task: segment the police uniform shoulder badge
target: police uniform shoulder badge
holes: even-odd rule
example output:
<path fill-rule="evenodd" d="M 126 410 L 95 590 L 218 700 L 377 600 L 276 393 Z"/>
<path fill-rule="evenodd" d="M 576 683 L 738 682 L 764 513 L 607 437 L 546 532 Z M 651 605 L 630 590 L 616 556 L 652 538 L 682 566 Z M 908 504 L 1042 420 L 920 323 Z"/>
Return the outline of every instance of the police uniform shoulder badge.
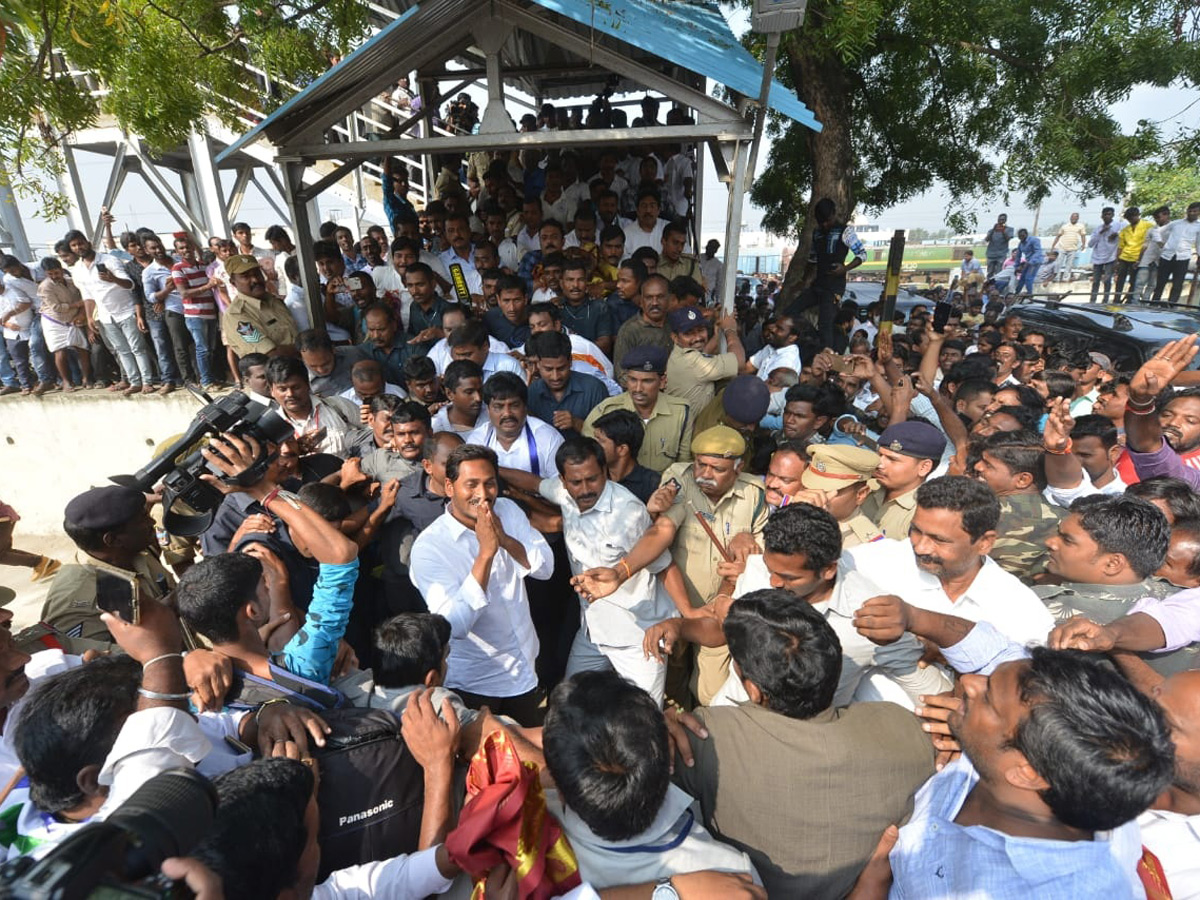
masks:
<path fill-rule="evenodd" d="M 238 323 L 236 330 L 237 334 L 246 342 L 250 344 L 255 344 L 263 341 L 263 335 L 253 323 L 243 321 Z"/>

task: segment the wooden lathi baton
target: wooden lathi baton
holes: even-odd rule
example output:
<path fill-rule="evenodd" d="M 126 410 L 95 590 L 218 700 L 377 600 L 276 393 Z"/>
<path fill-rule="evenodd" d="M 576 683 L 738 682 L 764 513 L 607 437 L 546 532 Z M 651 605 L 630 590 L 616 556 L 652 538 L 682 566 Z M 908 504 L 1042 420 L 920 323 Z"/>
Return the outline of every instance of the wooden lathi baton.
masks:
<path fill-rule="evenodd" d="M 721 541 L 708 522 L 705 517 L 694 505 L 689 499 L 686 503 L 692 510 L 697 520 L 721 555 L 726 562 L 732 562 L 734 558 L 727 548 Z"/>

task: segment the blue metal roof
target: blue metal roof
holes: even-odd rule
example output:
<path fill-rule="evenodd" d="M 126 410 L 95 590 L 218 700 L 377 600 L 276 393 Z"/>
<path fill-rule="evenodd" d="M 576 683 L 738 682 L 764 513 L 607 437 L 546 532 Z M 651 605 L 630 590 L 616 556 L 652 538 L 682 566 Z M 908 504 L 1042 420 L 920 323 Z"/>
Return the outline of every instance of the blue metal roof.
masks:
<path fill-rule="evenodd" d="M 537 5 L 631 47 L 712 79 L 743 95 L 757 98 L 761 87 L 762 65 L 736 40 L 716 3 L 711 0 L 533 0 Z M 219 163 L 264 135 L 278 137 L 294 119 L 301 122 L 333 100 L 355 91 L 356 80 L 398 65 L 403 58 L 422 52 L 403 47 L 429 47 L 427 36 L 417 20 L 431 19 L 430 25 L 446 21 L 466 21 L 464 0 L 423 0 L 404 11 L 335 66 L 319 76 L 216 157 Z M 814 130 L 823 129 L 810 110 L 786 87 L 773 81 L 767 98 L 770 108 Z M 446 17 L 447 8 L 453 4 L 455 16 Z M 479 7 L 486 7 L 486 0 L 478 0 Z"/>
<path fill-rule="evenodd" d="M 532 0 L 538 5 L 682 67 L 703 75 L 744 95 L 757 99 L 761 90 L 762 66 L 735 38 L 716 3 L 705 0 Z M 814 115 L 787 87 L 773 81 L 768 96 L 770 108 L 816 131 L 823 130 Z"/>
<path fill-rule="evenodd" d="M 255 141 L 269 128 L 277 122 L 286 118 L 296 109 L 305 106 L 311 97 L 324 91 L 328 82 L 338 79 L 343 73 L 342 66 L 353 57 L 367 50 L 370 46 L 384 43 L 392 32 L 400 30 L 406 22 L 416 15 L 420 7 L 414 4 L 356 49 L 340 64 L 331 67 L 290 98 L 216 157 L 218 163 L 238 152 L 241 148 Z"/>

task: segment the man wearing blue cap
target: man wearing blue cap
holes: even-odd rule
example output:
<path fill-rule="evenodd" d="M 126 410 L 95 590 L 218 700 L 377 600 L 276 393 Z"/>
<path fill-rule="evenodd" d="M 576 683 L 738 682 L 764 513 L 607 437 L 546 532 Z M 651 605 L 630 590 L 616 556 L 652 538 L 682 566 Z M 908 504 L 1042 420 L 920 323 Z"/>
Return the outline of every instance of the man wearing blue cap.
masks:
<path fill-rule="evenodd" d="M 724 425 L 740 433 L 746 443 L 742 459 L 744 465 L 749 466 L 764 445 L 774 445 L 770 432 L 760 426 L 760 422 L 767 412 L 771 395 L 766 383 L 753 374 L 744 374 L 734 379 L 725 387 L 721 389 L 696 417 L 694 433 L 698 434 L 717 425 Z"/>
<path fill-rule="evenodd" d="M 670 352 L 667 367 L 667 393 L 686 401 L 694 416 L 704 409 L 715 393 L 715 383 L 735 377 L 746 363 L 746 353 L 738 335 L 736 320 L 732 315 L 725 316 L 718 324 L 726 337 L 728 352 L 713 355 L 705 352 L 704 348 L 708 341 L 708 324 L 701 310 L 694 306 L 683 306 L 671 312 L 668 317 L 674 345 Z"/>
<path fill-rule="evenodd" d="M 923 422 L 905 421 L 889 426 L 878 438 L 878 452 L 881 460 L 874 476 L 881 486 L 869 496 L 862 505 L 862 511 L 883 533 L 885 537 L 897 540 L 905 540 L 916 508 L 916 492 L 938 465 L 946 446 L 946 437 L 933 426 Z"/>
<path fill-rule="evenodd" d="M 150 549 L 156 542 L 155 524 L 147 509 L 146 496 L 134 488 L 110 485 L 86 491 L 68 502 L 64 515 L 64 530 L 79 548 L 75 564 L 63 565 L 51 585 L 41 615 L 41 620 L 74 638 L 111 642 L 110 632 L 100 619 L 96 599 L 100 591 L 131 595 L 135 592 L 141 600 L 161 598 L 176 585 L 174 580 Z"/>
<path fill-rule="evenodd" d="M 638 459 L 639 464 L 660 473 L 673 463 L 689 461 L 692 457 L 690 447 L 693 430 L 693 418 L 687 403 L 664 392 L 668 355 L 666 350 L 658 346 L 648 345 L 634 348 L 618 361 L 625 373 L 625 392 L 606 399 L 597 405 L 586 418 L 582 432 L 584 437 L 594 437 L 594 422 L 612 410 L 624 409 L 634 412 L 643 422 L 645 433 Z"/>

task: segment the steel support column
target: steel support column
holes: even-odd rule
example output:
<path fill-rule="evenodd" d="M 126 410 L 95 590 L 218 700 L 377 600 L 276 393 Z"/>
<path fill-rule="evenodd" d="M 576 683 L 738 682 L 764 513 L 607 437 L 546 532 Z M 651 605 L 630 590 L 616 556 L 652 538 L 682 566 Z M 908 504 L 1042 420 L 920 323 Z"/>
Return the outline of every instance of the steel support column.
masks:
<path fill-rule="evenodd" d="M 323 296 L 312 250 L 313 240 L 313 223 L 310 217 L 310 205 L 300 196 L 303 189 L 303 165 L 295 162 L 283 163 L 284 196 L 289 208 L 290 218 L 294 232 L 294 241 L 301 279 L 309 306 L 310 321 L 313 328 L 321 328 L 325 323 Z"/>
<path fill-rule="evenodd" d="M 219 175 L 214 162 L 211 144 L 206 134 L 194 132 L 189 135 L 187 142 L 195 180 L 195 191 L 199 205 L 198 211 L 207 229 L 207 237 L 217 236 L 230 238 L 230 225 Z"/>

